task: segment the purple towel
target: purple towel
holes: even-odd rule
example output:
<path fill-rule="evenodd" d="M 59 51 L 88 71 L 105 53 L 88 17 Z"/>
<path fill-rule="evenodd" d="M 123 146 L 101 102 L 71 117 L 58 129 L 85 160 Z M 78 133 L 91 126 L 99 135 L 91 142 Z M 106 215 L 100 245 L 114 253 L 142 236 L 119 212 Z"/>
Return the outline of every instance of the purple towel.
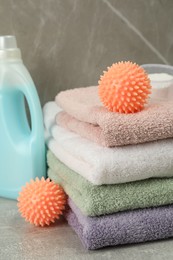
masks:
<path fill-rule="evenodd" d="M 84 216 L 71 200 L 69 199 L 70 208 L 66 215 L 66 218 L 69 224 L 79 236 L 84 246 L 88 249 L 96 249 L 108 246 L 112 246 L 124 244 L 137 243 L 168 238 L 173 236 L 173 205 L 165 206 L 161 207 L 144 209 L 122 212 L 114 214 L 97 217 L 88 217 Z"/>

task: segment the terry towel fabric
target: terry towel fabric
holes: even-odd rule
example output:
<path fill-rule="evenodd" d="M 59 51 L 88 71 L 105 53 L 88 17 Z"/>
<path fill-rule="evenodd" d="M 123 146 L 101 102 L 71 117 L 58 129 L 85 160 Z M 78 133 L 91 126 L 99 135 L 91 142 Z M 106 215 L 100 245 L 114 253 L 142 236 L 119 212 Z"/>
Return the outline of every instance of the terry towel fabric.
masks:
<path fill-rule="evenodd" d="M 70 169 L 61 162 L 49 151 L 47 155 L 48 165 L 50 168 L 48 172 L 48 176 L 56 183 L 58 183 L 63 187 L 65 191 L 74 202 L 80 209 L 84 215 L 93 216 L 114 213 L 120 211 L 156 206 L 164 205 L 173 203 L 173 178 L 157 179 L 151 179 L 122 184 L 106 185 L 97 186 L 93 185 L 81 176 Z"/>
<path fill-rule="evenodd" d="M 101 145 L 110 147 L 117 146 L 121 146 L 129 144 L 135 144 L 148 142 L 161 139 L 169 138 L 173 137 L 173 104 L 166 102 L 158 104 L 150 104 L 145 109 L 138 113 L 132 114 L 123 114 L 110 112 L 100 103 L 98 95 L 98 87 L 88 87 L 86 88 L 81 88 L 64 91 L 59 93 L 55 99 L 57 103 L 64 111 L 58 114 L 56 118 L 58 124 L 77 133 L 83 137 L 87 138 Z"/>
<path fill-rule="evenodd" d="M 44 107 L 44 121 L 47 134 L 47 143 L 48 147 L 56 156 L 56 157 L 70 168 L 81 175 L 92 183 L 96 185 L 121 183 L 135 181 L 155 177 L 169 177 L 173 176 L 173 139 L 162 140 L 144 144 L 110 148 L 100 146 L 74 133 L 60 127 L 54 124 L 55 116 L 59 111 L 59 109 L 55 102 L 49 102 Z"/>
<path fill-rule="evenodd" d="M 77 233 L 83 244 L 87 249 L 96 249 L 108 246 L 112 246 L 126 244 L 143 242 L 168 238 L 173 236 L 173 223 L 172 219 L 173 213 L 173 205 L 154 208 L 150 208 L 146 209 L 123 212 L 105 216 L 97 217 L 88 217 L 84 216 L 78 208 L 74 204 L 70 199 L 69 204 L 72 210 L 69 210 L 66 215 L 66 218 L 69 224 L 74 230 Z"/>

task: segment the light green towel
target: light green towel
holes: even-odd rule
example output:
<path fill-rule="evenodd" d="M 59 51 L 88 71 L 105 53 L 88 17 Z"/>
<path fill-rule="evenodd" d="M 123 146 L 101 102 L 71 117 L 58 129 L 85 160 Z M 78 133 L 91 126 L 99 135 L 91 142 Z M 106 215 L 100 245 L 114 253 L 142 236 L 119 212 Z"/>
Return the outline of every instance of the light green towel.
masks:
<path fill-rule="evenodd" d="M 64 189 L 69 196 L 85 215 L 92 216 L 114 213 L 120 211 L 129 210 L 141 208 L 164 205 L 173 203 L 173 178 L 157 179 L 151 179 L 122 184 L 96 186 L 92 184 L 82 177 L 70 169 L 62 163 L 49 151 L 47 156 L 48 160 L 48 164 L 50 168 L 48 172 L 49 179 L 52 179 L 55 183 L 59 183 Z"/>

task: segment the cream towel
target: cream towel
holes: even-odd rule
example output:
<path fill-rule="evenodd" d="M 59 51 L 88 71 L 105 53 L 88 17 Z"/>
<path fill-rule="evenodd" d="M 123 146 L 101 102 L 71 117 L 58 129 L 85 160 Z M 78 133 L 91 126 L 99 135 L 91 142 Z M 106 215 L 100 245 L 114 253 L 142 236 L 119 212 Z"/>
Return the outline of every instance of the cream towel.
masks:
<path fill-rule="evenodd" d="M 49 102 L 44 107 L 44 120 L 45 124 L 48 148 L 53 152 L 56 157 L 74 171 L 78 173 L 95 185 L 123 183 L 145 179 L 153 177 L 169 177 L 173 176 L 173 139 L 162 140 L 143 144 L 125 146 L 121 147 L 108 148 L 100 146 L 88 140 L 83 138 L 76 134 L 60 127 L 54 123 L 56 114 L 60 111 L 54 102 Z"/>

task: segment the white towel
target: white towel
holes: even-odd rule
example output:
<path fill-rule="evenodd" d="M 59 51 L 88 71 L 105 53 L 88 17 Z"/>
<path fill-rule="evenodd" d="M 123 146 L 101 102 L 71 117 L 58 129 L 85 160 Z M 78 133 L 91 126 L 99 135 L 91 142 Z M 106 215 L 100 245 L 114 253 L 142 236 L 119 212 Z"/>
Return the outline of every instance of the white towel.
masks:
<path fill-rule="evenodd" d="M 48 134 L 47 141 L 48 148 L 53 152 L 56 157 L 70 168 L 82 176 L 95 185 L 110 184 L 130 182 L 155 177 L 169 177 L 173 176 L 173 139 L 168 139 L 142 144 L 111 148 L 102 147 L 86 139 L 85 139 L 74 133 L 62 128 L 55 124 L 55 116 L 60 110 L 58 106 L 53 102 L 50 102 L 45 105 L 43 110 L 45 127 Z"/>

